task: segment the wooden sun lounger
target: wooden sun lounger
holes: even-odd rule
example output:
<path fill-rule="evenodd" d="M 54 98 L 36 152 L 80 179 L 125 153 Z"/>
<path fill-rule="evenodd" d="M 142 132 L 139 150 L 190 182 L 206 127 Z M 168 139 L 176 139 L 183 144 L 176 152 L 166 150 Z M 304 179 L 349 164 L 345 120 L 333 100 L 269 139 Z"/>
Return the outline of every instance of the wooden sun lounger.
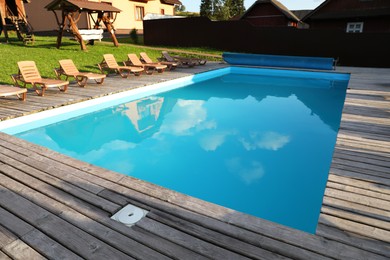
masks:
<path fill-rule="evenodd" d="M 79 71 L 71 59 L 67 59 L 63 60 L 59 60 L 60 68 L 59 68 L 54 69 L 58 79 L 61 79 L 61 76 L 65 76 L 65 80 L 68 80 L 69 77 L 73 77 L 76 81 L 79 86 L 84 88 L 88 80 L 94 80 L 97 84 L 101 84 L 103 83 L 106 76 L 105 74 L 100 74 L 88 72 L 79 72 Z"/>
<path fill-rule="evenodd" d="M 145 64 L 157 64 L 146 54 L 148 53 L 142 52 L 140 54 L 140 58 L 144 63 Z M 178 63 L 177 62 L 161 61 L 157 63 L 158 64 L 166 65 L 168 70 L 174 70 L 178 65 Z"/>
<path fill-rule="evenodd" d="M 26 100 L 27 89 L 25 88 L 21 88 L 10 86 L 0 85 L 0 97 L 4 97 L 16 95 L 17 96 L 19 100 L 24 101 Z"/>
<path fill-rule="evenodd" d="M 192 60 L 193 59 L 183 57 L 181 58 L 175 58 L 170 55 L 167 51 L 162 51 L 162 57 L 158 59 L 160 60 L 158 61 L 176 62 L 178 65 L 178 67 L 193 67 L 198 64 L 197 62 Z"/>
<path fill-rule="evenodd" d="M 127 78 L 131 75 L 129 74 L 134 74 L 135 76 L 139 76 L 144 70 L 145 69 L 133 66 L 119 66 L 115 58 L 112 54 L 104 54 L 103 57 L 103 61 L 100 63 L 98 65 L 101 72 L 104 73 L 105 70 L 111 71 L 115 71 L 115 73 L 117 73 L 123 78 Z"/>
<path fill-rule="evenodd" d="M 124 62 L 126 63 L 124 64 L 130 64 L 133 66 L 139 67 L 144 69 L 146 73 L 151 74 L 154 72 L 152 71 L 157 71 L 158 73 L 162 73 L 167 67 L 167 65 L 163 65 L 158 63 L 144 64 L 141 61 L 136 55 L 137 54 L 128 54 L 128 60 Z"/>
<path fill-rule="evenodd" d="M 51 88 L 58 88 L 61 92 L 66 92 L 70 82 L 67 81 L 55 79 L 42 78 L 38 70 L 34 61 L 19 61 L 18 64 L 19 70 L 18 74 L 14 74 L 11 76 L 13 80 L 16 87 L 21 87 L 25 88 L 29 85 L 31 85 L 39 96 L 44 96 L 46 89 Z"/>

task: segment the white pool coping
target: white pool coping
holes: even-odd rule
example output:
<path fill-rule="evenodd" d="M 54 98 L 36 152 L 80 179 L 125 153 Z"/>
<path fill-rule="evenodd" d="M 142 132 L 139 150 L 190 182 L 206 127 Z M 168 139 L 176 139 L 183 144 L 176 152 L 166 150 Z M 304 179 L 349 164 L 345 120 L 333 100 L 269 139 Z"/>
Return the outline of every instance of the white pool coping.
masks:
<path fill-rule="evenodd" d="M 51 124 L 89 113 L 123 103 L 128 102 L 147 96 L 168 91 L 212 78 L 224 75 L 230 72 L 230 68 L 224 68 L 212 71 L 211 71 L 167 81 L 145 86 L 114 94 L 89 100 L 44 111 L 0 122 L 0 131 L 12 135 L 36 128 L 46 125 Z"/>
<path fill-rule="evenodd" d="M 164 92 L 183 87 L 212 78 L 225 75 L 231 73 L 239 73 L 245 70 L 245 74 L 251 75 L 260 74 L 271 76 L 281 76 L 311 78 L 318 77 L 330 80 L 349 80 L 349 74 L 329 72 L 315 72 L 291 70 L 287 70 L 260 68 L 236 67 L 228 67 L 176 79 L 149 85 L 110 95 L 56 108 L 8 120 L 0 121 L 0 131 L 12 135 L 17 134 L 32 129 L 51 124 L 113 106 L 148 96 Z"/>

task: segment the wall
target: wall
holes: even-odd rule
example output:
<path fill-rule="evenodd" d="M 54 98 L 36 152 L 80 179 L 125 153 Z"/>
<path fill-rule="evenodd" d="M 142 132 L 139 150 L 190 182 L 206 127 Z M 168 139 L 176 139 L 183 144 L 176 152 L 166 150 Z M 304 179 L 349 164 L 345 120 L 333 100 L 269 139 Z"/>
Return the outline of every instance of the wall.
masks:
<path fill-rule="evenodd" d="M 344 32 L 346 31 L 347 25 L 350 22 L 364 22 L 363 29 L 363 33 L 381 32 L 385 32 L 390 33 L 390 17 L 384 17 L 377 17 L 379 18 L 373 17 L 374 18 L 369 17 L 361 18 L 340 19 L 324 20 L 311 20 L 306 22 L 310 22 L 310 29 L 317 29 L 330 28 Z"/>
<path fill-rule="evenodd" d="M 144 40 L 146 45 L 201 47 L 208 47 L 226 51 L 253 53 L 283 55 L 328 57 L 339 58 L 339 65 L 350 66 L 390 67 L 390 48 L 390 33 L 382 33 L 354 34 L 328 30 L 316 30 L 289 28 L 267 28 L 255 27 L 244 21 L 233 21 L 213 22 L 203 17 L 195 18 L 155 20 L 144 21 Z"/>
<path fill-rule="evenodd" d="M 115 7 L 123 11 L 118 14 L 114 23 L 115 29 L 126 32 L 126 33 L 135 28 L 142 32 L 143 28 L 143 24 L 142 21 L 135 21 L 135 6 L 143 6 L 145 11 L 145 15 L 148 13 L 155 13 L 160 14 L 163 8 L 166 15 L 174 15 L 174 6 L 172 5 L 163 4 L 158 0 L 149 1 L 146 3 L 128 0 L 91 0 L 89 1 L 110 3 Z M 25 5 L 26 12 L 28 17 L 28 20 L 31 24 L 35 32 L 41 32 L 58 30 L 58 26 L 54 15 L 51 11 L 47 11 L 45 7 L 54 0 L 35 0 L 30 3 Z M 89 28 L 90 24 L 93 28 L 93 20 L 88 21 L 86 13 L 83 16 L 78 23 L 79 28 Z M 93 14 L 95 21 L 97 16 L 98 15 Z M 59 18 L 61 19 L 60 13 L 58 13 Z"/>

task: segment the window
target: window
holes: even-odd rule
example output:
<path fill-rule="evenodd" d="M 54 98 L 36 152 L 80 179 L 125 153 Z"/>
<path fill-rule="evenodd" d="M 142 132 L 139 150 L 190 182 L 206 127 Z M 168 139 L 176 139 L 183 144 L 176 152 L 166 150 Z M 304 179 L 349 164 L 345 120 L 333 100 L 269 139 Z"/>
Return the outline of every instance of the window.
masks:
<path fill-rule="evenodd" d="M 144 7 L 140 6 L 136 6 L 135 9 L 136 12 L 135 17 L 136 20 L 139 21 L 143 20 L 144 16 Z"/>
<path fill-rule="evenodd" d="M 347 28 L 346 32 L 349 33 L 362 33 L 363 31 L 363 22 L 356 22 L 352 23 L 347 23 Z"/>
<path fill-rule="evenodd" d="M 160 12 L 161 15 L 165 15 L 165 10 L 163 9 L 161 9 Z"/>

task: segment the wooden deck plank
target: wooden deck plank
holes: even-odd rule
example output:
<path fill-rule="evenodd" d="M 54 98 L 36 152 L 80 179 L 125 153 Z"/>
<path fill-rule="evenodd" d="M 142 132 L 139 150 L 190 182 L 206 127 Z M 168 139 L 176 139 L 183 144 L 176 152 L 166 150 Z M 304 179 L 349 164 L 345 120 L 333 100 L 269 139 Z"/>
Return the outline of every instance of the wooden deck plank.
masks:
<path fill-rule="evenodd" d="M 246 243 L 242 242 L 242 241 L 220 233 L 211 230 L 197 225 L 189 221 L 168 214 L 161 211 L 153 211 L 148 214 L 148 217 L 154 220 L 169 226 L 193 236 L 225 249 L 230 250 L 238 254 L 251 258 L 276 259 L 286 259 L 286 258 Z"/>
<path fill-rule="evenodd" d="M 165 256 L 124 235 L 114 231 L 110 228 L 104 225 L 99 223 L 93 219 L 80 213 L 73 209 L 64 205 L 60 201 L 62 200 L 55 200 L 45 195 L 47 194 L 42 194 L 33 189 L 23 185 L 11 179 L 0 175 L 1 182 L 7 188 L 15 192 L 15 191 L 19 190 L 19 194 L 43 208 L 47 210 L 77 227 L 87 232 L 91 235 L 101 240 L 115 248 L 119 249 L 129 255 L 131 255 L 137 258 L 143 257 L 151 259 L 165 259 Z M 34 238 L 34 235 L 29 237 Z"/>
<path fill-rule="evenodd" d="M 31 247 L 26 244 L 22 241 L 21 240 L 17 240 L 15 241 L 4 248 L 2 250 L 4 253 L 12 259 L 23 259 L 40 260 L 47 259 L 36 251 Z"/>
<path fill-rule="evenodd" d="M 381 240 L 386 242 L 390 242 L 390 233 L 389 228 L 390 226 L 388 221 L 384 221 L 379 219 L 368 216 L 365 216 L 361 214 L 357 214 L 353 212 L 350 212 L 342 208 L 331 207 L 324 205 L 321 210 L 322 214 L 330 215 L 334 217 L 343 218 L 343 219 L 352 221 L 368 227 L 373 227 L 377 229 L 375 239 Z"/>
<path fill-rule="evenodd" d="M 368 238 L 364 236 L 359 236 L 355 235 L 333 226 L 330 226 L 319 223 L 317 229 L 317 234 L 330 239 L 353 246 L 355 246 L 374 253 L 380 255 L 384 257 L 390 257 L 390 247 L 389 243 L 384 242 L 374 239 Z"/>
<path fill-rule="evenodd" d="M 16 216 L 0 208 L 0 218 L 2 222 L 7 228 L 0 226 L 0 249 L 5 248 L 6 253 L 17 260 L 19 257 L 17 250 L 21 248 L 23 254 L 31 253 L 33 257 L 36 253 L 33 248 L 42 253 L 45 257 L 52 258 L 60 257 L 62 259 L 78 259 L 78 256 L 39 231 L 20 219 Z M 17 233 L 15 234 L 10 232 L 9 229 Z M 27 248 L 31 246 L 31 250 Z M 31 258 L 23 258 L 27 260 Z"/>
<path fill-rule="evenodd" d="M 51 259 L 76 259 L 74 260 L 80 259 L 84 259 L 79 256 L 43 233 L 36 229 L 32 231 L 25 235 L 21 238 L 28 246 L 35 249 L 46 258 Z M 30 259 L 29 257 L 25 259 Z"/>
<path fill-rule="evenodd" d="M 309 234 L 302 232 L 298 232 L 301 236 L 297 237 L 298 241 L 290 240 L 287 235 L 289 229 L 285 227 L 278 232 L 279 236 L 276 237 L 271 235 L 266 236 L 276 231 L 277 226 L 262 219 L 264 225 L 269 228 L 269 232 L 260 232 L 256 229 L 247 228 L 242 230 L 239 226 L 232 225 L 226 226 L 219 222 L 211 218 L 206 219 L 201 214 L 192 212 L 187 214 L 181 210 L 176 210 L 175 207 L 169 204 L 162 205 L 162 202 L 153 204 L 148 200 L 147 204 L 185 219 L 202 226 L 233 237 L 237 237 L 241 240 L 260 247 L 272 252 L 295 259 L 323 259 L 327 255 L 331 258 L 343 258 L 347 257 L 355 259 L 364 259 L 370 255 L 354 247 L 335 244 L 330 240 L 318 240 Z M 120 195 L 107 191 L 102 191 L 110 193 L 105 197 L 114 199 L 118 204 L 120 200 L 129 201 Z M 334 249 L 330 251 L 323 248 L 324 243 Z M 217 219 L 219 218 L 213 214 L 205 213 L 209 216 L 213 216 Z M 321 248 L 325 250 L 313 250 L 314 247 Z M 123 193 L 119 188 L 114 191 Z M 143 200 L 138 197 L 136 197 L 138 201 Z M 203 205 L 203 209 L 207 208 L 207 205 Z M 254 233 L 255 229 L 259 233 Z M 134 199 L 135 195 L 130 197 Z M 134 201 L 130 201 L 135 205 Z M 243 230 L 251 230 L 247 232 Z M 192 206 L 192 211 L 195 209 Z M 229 223 L 233 224 L 230 220 Z M 322 255 L 318 254 L 319 251 Z M 287 236 L 284 238 L 280 237 Z"/>
<path fill-rule="evenodd" d="M 119 210 L 119 206 L 98 198 L 96 195 L 80 188 L 68 182 L 70 178 L 64 176 L 65 182 L 57 175 L 62 174 L 57 172 L 58 169 L 50 168 L 55 175 L 50 175 L 46 173 L 48 171 L 46 165 L 40 164 L 35 161 L 28 158 L 23 158 L 23 164 L 18 163 L 18 160 L 13 159 L 5 155 L 0 158 L 3 162 L 9 162 L 10 165 L 14 165 L 19 170 L 23 172 L 27 172 L 37 178 L 61 190 L 63 190 L 83 200 L 87 201 L 93 205 L 97 207 L 110 212 L 114 212 Z M 40 165 L 44 168 L 42 171 L 35 168 L 31 167 L 31 165 Z M 2 148 L 0 146 L 0 153 L 2 152 Z"/>
<path fill-rule="evenodd" d="M 272 238 L 243 229 L 233 225 L 226 225 L 215 219 L 210 217 L 205 218 L 205 216 L 198 213 L 187 211 L 178 206 L 169 203 L 165 203 L 149 197 L 143 194 L 136 194 L 130 190 L 118 189 L 113 190 L 104 190 L 100 195 L 117 203 L 120 203 L 124 205 L 130 203 L 150 210 L 150 207 L 157 209 L 162 212 L 166 212 L 181 219 L 185 220 L 200 226 L 231 237 L 258 247 L 282 256 L 288 256 L 297 259 L 301 257 L 308 259 L 309 258 L 318 258 L 319 256 L 307 250 L 287 244 Z M 275 256 L 276 258 L 280 256 Z"/>
<path fill-rule="evenodd" d="M 327 187 L 331 189 L 335 189 L 345 191 L 350 193 L 351 194 L 356 194 L 368 197 L 372 197 L 366 199 L 376 198 L 374 199 L 384 200 L 384 204 L 386 204 L 386 201 L 390 202 L 390 196 L 389 194 L 373 191 L 368 190 L 368 189 L 357 187 L 352 186 L 338 183 L 336 183 L 329 181 Z M 385 207 L 382 209 L 389 210 L 390 207 Z"/>
<path fill-rule="evenodd" d="M 4 252 L 0 250 L 0 259 L 5 260 L 11 260 L 11 258 L 4 253 Z"/>
<path fill-rule="evenodd" d="M 14 234 L 9 231 L 9 230 L 4 227 L 0 225 L 0 249 L 4 247 L 9 244 L 18 239 L 18 237 Z"/>
<path fill-rule="evenodd" d="M 177 257 L 181 258 L 190 256 L 198 258 L 195 254 L 166 241 L 152 237 L 147 237 L 127 229 L 121 223 L 112 228 L 112 220 L 107 219 L 107 214 L 97 214 L 96 209 L 73 197 L 53 187 L 43 195 L 33 191 L 40 190 L 45 190 L 45 183 L 30 177 L 25 174 L 10 167 L 0 170 L 19 182 L 13 182 L 11 185 L 12 179 L 0 175 L 0 181 L 9 188 L 22 194 L 30 200 L 43 207 L 53 213 L 58 215 L 78 227 L 101 239 L 111 241 L 115 241 L 115 246 L 122 246 L 122 250 L 136 256 L 139 258 L 142 256 L 148 259 L 164 259 L 164 256 L 155 252 L 151 252 L 141 244 L 136 244 L 123 236 L 123 234 L 144 244 L 148 244 L 156 250 L 162 252 L 167 253 L 172 252 L 172 257 Z M 33 188 L 29 191 L 26 187 L 22 188 L 18 187 L 18 183 L 23 183 Z M 64 203 L 73 209 L 62 207 L 58 202 Z M 84 214 L 91 219 L 88 220 L 80 214 L 78 214 L 75 210 Z M 123 233 L 112 232 L 112 230 L 116 230 Z M 111 226 L 110 230 L 103 226 Z M 45 197 L 49 195 L 52 199 Z"/>
<path fill-rule="evenodd" d="M 336 150 L 335 148 L 334 155 L 332 155 L 336 158 L 354 162 L 360 162 L 364 161 L 367 164 L 380 166 L 385 167 L 390 167 L 390 162 L 389 158 L 384 157 L 376 155 L 375 156 L 365 153 L 353 151 L 343 150 L 337 148 Z"/>
<path fill-rule="evenodd" d="M 363 181 L 359 180 L 336 175 L 332 174 L 329 174 L 329 176 L 328 181 L 337 182 L 335 183 L 340 183 L 355 187 L 359 187 L 378 192 L 388 194 L 390 194 L 390 189 L 389 191 L 388 186 L 371 182 L 367 181 Z"/>
<path fill-rule="evenodd" d="M 43 232 L 49 236 L 55 238 L 57 242 L 59 242 L 65 245 L 71 250 L 82 257 L 87 258 L 105 259 L 114 258 L 122 259 L 126 258 L 130 259 L 130 256 L 127 255 L 102 242 L 89 234 L 54 215 L 13 192 L 0 185 L 0 205 L 7 208 L 10 211 Z M 71 236 L 68 234 L 74 234 Z"/>
<path fill-rule="evenodd" d="M 155 221 L 149 218 L 150 217 L 145 217 L 137 223 L 137 226 L 142 228 L 146 230 L 159 236 L 164 237 L 172 242 L 179 244 L 191 250 L 199 253 L 212 259 L 250 259 L 248 258 L 230 251 L 211 244 L 202 239 L 197 238 L 163 224 Z"/>
<path fill-rule="evenodd" d="M 323 224 L 328 225 L 332 224 L 333 226 L 338 228 L 342 230 L 347 230 L 351 233 L 355 233 L 362 236 L 383 241 L 389 244 L 389 232 L 385 230 L 376 227 L 363 224 L 353 221 L 331 215 L 325 214 L 320 215 L 319 223 Z"/>
<path fill-rule="evenodd" d="M 340 199 L 326 196 L 324 196 L 323 202 L 323 206 L 329 206 L 334 208 L 343 209 L 343 210 L 348 212 L 352 212 L 357 215 L 363 215 L 375 219 L 375 218 L 380 220 L 385 221 L 385 223 L 390 221 L 390 214 L 388 211 L 371 207 L 356 203 L 354 203 Z"/>

